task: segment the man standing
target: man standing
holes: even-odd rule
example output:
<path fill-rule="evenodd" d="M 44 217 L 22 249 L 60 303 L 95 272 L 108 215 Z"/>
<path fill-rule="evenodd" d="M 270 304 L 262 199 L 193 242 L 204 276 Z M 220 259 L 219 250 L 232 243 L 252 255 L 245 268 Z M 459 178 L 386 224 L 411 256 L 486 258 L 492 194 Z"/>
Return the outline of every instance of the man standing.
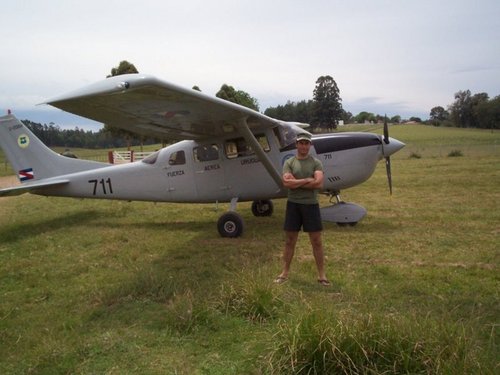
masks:
<path fill-rule="evenodd" d="M 323 168 L 321 162 L 309 154 L 311 143 L 311 135 L 307 133 L 299 133 L 296 139 L 297 154 L 293 158 L 287 159 L 283 167 L 283 174 L 282 178 L 284 186 L 288 189 L 288 197 L 284 227 L 286 237 L 283 255 L 283 269 L 280 275 L 275 279 L 275 283 L 282 283 L 287 280 L 300 229 L 303 228 L 304 232 L 308 232 L 318 272 L 318 282 L 325 287 L 330 285 L 325 273 L 324 264 L 324 255 L 321 236 L 322 224 L 317 196 L 323 185 Z"/>

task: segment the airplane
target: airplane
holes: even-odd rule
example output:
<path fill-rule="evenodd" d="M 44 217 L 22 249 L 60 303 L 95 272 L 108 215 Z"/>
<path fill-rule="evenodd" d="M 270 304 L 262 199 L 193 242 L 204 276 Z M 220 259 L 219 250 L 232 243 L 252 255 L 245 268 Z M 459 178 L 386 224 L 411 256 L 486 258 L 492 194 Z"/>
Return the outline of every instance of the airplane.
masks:
<path fill-rule="evenodd" d="M 154 138 L 179 141 L 157 151 L 140 161 L 118 165 L 65 157 L 54 152 L 42 143 L 26 126 L 10 113 L 0 118 L 0 145 L 22 184 L 0 190 L 0 197 L 30 193 L 46 196 L 189 203 L 230 202 L 229 211 L 222 213 L 217 222 L 218 233 L 223 237 L 240 237 L 245 230 L 242 216 L 236 212 L 237 202 L 252 201 L 251 209 L 254 216 L 270 216 L 273 212 L 272 199 L 286 197 L 287 192 L 282 183 L 281 169 L 286 159 L 293 156 L 296 150 L 295 138 L 297 134 L 306 132 L 307 124 L 277 120 L 254 110 L 190 89 L 184 88 L 149 75 L 139 74 L 128 74 L 109 78 L 57 97 L 42 103 L 128 131 Z M 406 145 L 389 136 L 386 121 L 383 135 L 360 132 L 351 132 L 313 135 L 310 154 L 322 161 L 324 169 L 324 186 L 322 192 L 330 197 L 330 206 L 321 208 L 322 219 L 342 225 L 354 225 L 366 215 L 366 209 L 353 203 L 342 202 L 339 191 L 361 184 L 371 177 L 378 162 L 385 158 L 390 192 L 392 188 L 390 156 Z"/>

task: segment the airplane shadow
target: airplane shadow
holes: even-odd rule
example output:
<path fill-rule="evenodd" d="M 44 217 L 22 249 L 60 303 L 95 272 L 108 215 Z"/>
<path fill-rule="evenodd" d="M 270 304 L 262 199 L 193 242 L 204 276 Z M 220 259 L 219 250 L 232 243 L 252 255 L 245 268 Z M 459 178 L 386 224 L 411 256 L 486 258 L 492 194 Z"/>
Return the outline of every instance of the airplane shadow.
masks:
<path fill-rule="evenodd" d="M 40 234 L 55 231 L 59 229 L 81 224 L 88 223 L 95 219 L 100 213 L 94 210 L 79 212 L 51 219 L 47 219 L 42 217 L 36 220 L 37 221 L 30 220 L 30 222 L 18 222 L 5 225 L 0 228 L 0 238 L 3 243 L 14 243 L 21 240 L 25 240 L 27 237 L 36 236 Z"/>

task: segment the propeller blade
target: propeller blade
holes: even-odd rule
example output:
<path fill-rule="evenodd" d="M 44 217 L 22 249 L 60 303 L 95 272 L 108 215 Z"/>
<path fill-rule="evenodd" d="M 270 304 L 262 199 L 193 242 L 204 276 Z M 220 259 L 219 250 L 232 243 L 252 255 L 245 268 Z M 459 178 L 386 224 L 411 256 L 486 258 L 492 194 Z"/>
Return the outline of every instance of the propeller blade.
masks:
<path fill-rule="evenodd" d="M 386 114 L 384 117 L 384 125 L 383 129 L 384 137 L 384 142 L 385 144 L 389 144 L 389 139 L 387 119 Z"/>
<path fill-rule="evenodd" d="M 390 193 L 391 196 L 392 194 L 392 181 L 391 166 L 390 157 L 387 157 L 385 158 L 386 162 L 386 169 L 388 181 Z"/>

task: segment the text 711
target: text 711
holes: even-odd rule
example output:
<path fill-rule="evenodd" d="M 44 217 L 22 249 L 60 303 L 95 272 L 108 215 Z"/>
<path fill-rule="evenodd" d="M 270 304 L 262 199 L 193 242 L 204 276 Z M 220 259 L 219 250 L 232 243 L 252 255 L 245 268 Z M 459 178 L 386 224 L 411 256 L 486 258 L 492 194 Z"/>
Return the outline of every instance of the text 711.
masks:
<path fill-rule="evenodd" d="M 102 179 L 98 180 L 97 179 L 89 180 L 87 181 L 91 184 L 93 184 L 93 193 L 94 197 L 96 195 L 98 190 L 104 194 L 105 195 L 109 194 L 113 194 L 112 184 L 110 178 L 106 179 Z"/>

